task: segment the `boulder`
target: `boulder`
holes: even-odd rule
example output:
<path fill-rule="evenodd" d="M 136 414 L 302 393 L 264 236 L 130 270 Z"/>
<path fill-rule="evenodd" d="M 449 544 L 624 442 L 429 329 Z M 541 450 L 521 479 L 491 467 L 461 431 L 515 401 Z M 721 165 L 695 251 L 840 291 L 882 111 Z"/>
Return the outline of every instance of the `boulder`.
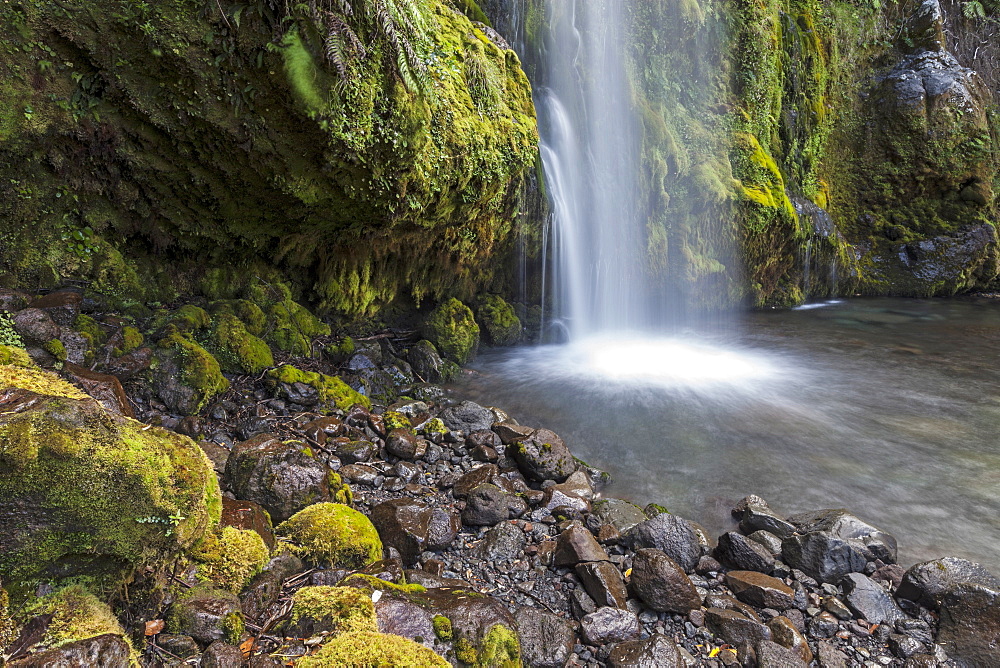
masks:
<path fill-rule="evenodd" d="M 759 543 L 737 532 L 729 532 L 720 536 L 714 552 L 715 559 L 728 568 L 766 573 L 770 573 L 774 567 L 775 559 L 769 550 Z"/>
<path fill-rule="evenodd" d="M 414 564 L 422 551 L 441 549 L 448 546 L 454 539 L 461 528 L 461 519 L 456 511 L 431 506 L 415 499 L 404 498 L 383 502 L 372 509 L 370 516 L 385 546 L 394 548 L 399 551 L 407 565 Z"/>
<path fill-rule="evenodd" d="M 984 586 L 991 589 L 1000 591 L 1000 581 L 981 565 L 964 559 L 948 557 L 917 564 L 909 568 L 905 573 L 895 593 L 896 598 L 910 600 L 936 611 L 948 590 L 957 584 L 964 583 Z"/>
<path fill-rule="evenodd" d="M 601 607 L 594 612 L 586 615 L 580 621 L 582 638 L 586 643 L 594 645 L 603 645 L 627 640 L 637 634 L 640 628 L 639 621 L 636 614 L 626 609 L 619 609 L 611 607 Z"/>
<path fill-rule="evenodd" d="M 63 371 L 69 378 L 73 382 L 95 399 L 109 412 L 132 418 L 136 417 L 132 407 L 118 378 L 112 375 L 100 373 L 87 369 L 71 362 L 64 362 Z"/>
<path fill-rule="evenodd" d="M 726 574 L 726 583 L 738 599 L 751 605 L 761 608 L 770 608 L 781 611 L 785 610 L 793 606 L 794 594 L 793 590 L 778 579 L 753 571 L 731 571 Z"/>
<path fill-rule="evenodd" d="M 969 582 L 960 582 L 950 587 L 941 599 L 938 642 L 957 665 L 970 668 L 981 666 L 996 665 L 996 652 L 1000 642 L 1000 590 L 986 585 Z"/>
<path fill-rule="evenodd" d="M 711 631 L 725 642 L 736 647 L 746 644 L 753 645 L 762 640 L 770 640 L 772 636 L 770 629 L 758 621 L 749 618 L 733 610 L 725 610 L 717 608 L 708 608 L 705 612 L 706 624 Z"/>
<path fill-rule="evenodd" d="M 795 651 L 800 659 L 808 664 L 813 660 L 813 654 L 806 639 L 791 620 L 784 616 L 777 616 L 768 621 L 767 625 L 772 634 L 773 640 L 783 647 Z"/>
<path fill-rule="evenodd" d="M 239 600 L 235 595 L 227 591 L 204 585 L 200 585 L 182 593 L 173 603 L 167 615 L 166 628 L 167 632 L 188 635 L 203 643 L 211 643 L 218 640 L 224 640 L 231 644 L 239 644 L 246 629 Z"/>
<path fill-rule="evenodd" d="M 508 519 L 508 498 L 506 493 L 498 487 L 489 483 L 480 485 L 471 491 L 466 500 L 466 505 L 461 514 L 462 522 L 469 526 L 493 526 Z"/>
<path fill-rule="evenodd" d="M 258 503 L 270 514 L 273 521 L 282 522 L 304 508 L 314 503 L 333 500 L 328 480 L 330 472 L 325 465 L 316 459 L 311 449 L 303 443 L 295 441 L 285 442 L 275 434 L 260 434 L 234 446 L 226 466 L 226 481 L 237 497 Z"/>
<path fill-rule="evenodd" d="M 568 662 L 575 643 L 575 635 L 572 623 L 554 614 L 542 611 L 532 607 L 523 607 L 517 613 L 517 627 L 521 639 L 523 664 L 537 668 L 563 668 Z"/>
<path fill-rule="evenodd" d="M 808 668 L 808 662 L 804 661 L 796 650 L 786 648 L 775 642 L 768 640 L 759 640 L 754 647 L 758 668 Z"/>
<path fill-rule="evenodd" d="M 749 535 L 756 531 L 767 531 L 781 538 L 785 537 L 793 533 L 796 529 L 795 525 L 779 516 L 768 508 L 757 505 L 749 504 L 744 511 L 740 523 L 740 529 L 744 534 Z"/>
<path fill-rule="evenodd" d="M 141 568 L 190 548 L 221 518 L 221 494 L 211 462 L 194 442 L 182 435 L 109 413 L 97 402 L 57 376 L 33 367 L 0 366 L 0 540 L 0 570 L 8 583 L 87 577 L 96 585 L 114 588 Z"/>
<path fill-rule="evenodd" d="M 474 558 L 490 562 L 515 560 L 525 548 L 527 540 L 523 531 L 515 525 L 509 522 L 500 522 L 486 533 L 483 539 L 473 550 L 472 554 Z"/>
<path fill-rule="evenodd" d="M 816 532 L 803 535 L 798 534 L 787 537 L 782 543 L 782 553 L 784 561 L 790 566 L 801 570 L 822 583 L 837 583 L 848 573 L 861 572 L 865 568 L 867 561 L 862 550 L 857 541 L 843 539 L 825 532 Z"/>
<path fill-rule="evenodd" d="M 636 525 L 622 534 L 620 542 L 633 549 L 654 548 L 662 551 L 682 568 L 687 573 L 693 573 L 701 554 L 701 547 L 698 535 L 689 521 L 668 513 L 663 513 Z"/>
<path fill-rule="evenodd" d="M 387 452 L 392 455 L 401 459 L 412 460 L 418 457 L 419 443 L 420 439 L 411 431 L 407 429 L 394 429 L 389 432 L 386 438 L 385 445 Z"/>
<path fill-rule="evenodd" d="M 906 616 L 889 594 L 880 585 L 861 573 L 848 573 L 841 582 L 841 586 L 845 589 L 845 602 L 858 616 L 872 623 L 893 625 L 898 621 L 906 618 Z"/>
<path fill-rule="evenodd" d="M 794 525 L 798 533 L 807 534 L 821 532 L 849 542 L 869 561 L 880 560 L 887 564 L 896 563 L 897 543 L 895 537 L 861 520 L 845 510 L 823 510 L 818 512 L 800 514 L 788 518 L 788 522 Z"/>
<path fill-rule="evenodd" d="M 587 592 L 598 606 L 606 606 L 618 608 L 626 608 L 628 594 L 622 573 L 612 564 L 606 561 L 579 563 L 574 570 Z"/>
<path fill-rule="evenodd" d="M 206 648 L 201 657 L 200 668 L 240 668 L 243 664 L 243 658 L 242 653 L 238 647 L 229 644 L 221 641 L 217 641 L 212 643 Z"/>
<path fill-rule="evenodd" d="M 456 368 L 453 363 L 447 362 L 442 358 L 432 343 L 426 340 L 421 340 L 409 348 L 407 352 L 407 359 L 413 370 L 424 382 L 433 383 L 445 382 L 451 379 Z"/>
<path fill-rule="evenodd" d="M 674 641 L 663 635 L 657 634 L 643 640 L 634 640 L 622 642 L 615 646 L 608 658 L 608 665 L 612 668 L 685 668 L 686 664 L 680 649 Z"/>
<path fill-rule="evenodd" d="M 514 442 L 508 450 L 526 477 L 539 482 L 547 480 L 564 481 L 576 470 L 577 464 L 565 443 L 558 435 L 546 429 L 537 429 L 529 436 Z"/>
<path fill-rule="evenodd" d="M 632 590 L 641 601 L 649 608 L 656 611 L 684 614 L 701 606 L 701 598 L 694 585 L 681 567 L 661 550 L 650 548 L 638 549 L 633 562 L 630 584 Z"/>
<path fill-rule="evenodd" d="M 508 494 L 514 494 L 516 491 L 510 481 L 502 475 L 495 464 L 484 464 L 463 475 L 457 480 L 452 488 L 452 495 L 457 499 L 465 499 L 472 490 L 483 484 L 490 484 L 499 488 Z"/>
<path fill-rule="evenodd" d="M 379 534 L 368 517 L 347 505 L 336 503 L 318 503 L 303 509 L 277 527 L 276 533 L 292 542 L 296 547 L 296 553 L 311 564 L 319 567 L 357 569 L 362 568 L 382 558 L 383 546 Z"/>
<path fill-rule="evenodd" d="M 490 429 L 494 421 L 494 416 L 491 410 L 471 401 L 464 401 L 457 405 L 447 408 L 442 411 L 439 417 L 447 428 L 452 431 L 460 431 L 466 434 L 482 430 Z"/>
<path fill-rule="evenodd" d="M 604 561 L 610 560 L 608 554 L 600 545 L 589 530 L 578 522 L 573 522 L 558 536 L 553 561 L 556 566 L 574 566 L 581 562 Z"/>
<path fill-rule="evenodd" d="M 81 640 L 67 643 L 56 648 L 33 654 L 25 658 L 12 661 L 6 664 L 10 668 L 70 668 L 94 666 L 123 667 L 131 665 L 131 655 L 130 648 L 123 635 L 113 634 L 104 634 Z"/>
<path fill-rule="evenodd" d="M 610 498 L 597 501 L 593 504 L 591 519 L 599 524 L 609 524 L 615 527 L 619 533 L 623 533 L 640 523 L 648 519 L 642 509 L 634 504 L 620 499 Z"/>

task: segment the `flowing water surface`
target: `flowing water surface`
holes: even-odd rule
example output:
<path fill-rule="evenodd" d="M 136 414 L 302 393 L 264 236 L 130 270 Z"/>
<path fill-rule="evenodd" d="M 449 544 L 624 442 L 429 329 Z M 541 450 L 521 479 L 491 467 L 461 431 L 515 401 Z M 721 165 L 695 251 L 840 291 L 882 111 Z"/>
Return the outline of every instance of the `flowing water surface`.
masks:
<path fill-rule="evenodd" d="M 704 524 L 714 536 L 734 526 L 728 508 L 748 492 L 762 495 L 778 512 L 787 513 L 843 506 L 899 538 L 901 564 L 946 555 L 965 556 L 1000 572 L 1000 379 L 995 370 L 1000 354 L 1000 301 L 983 298 L 952 300 L 853 299 L 780 312 L 748 314 L 736 334 L 659 339 L 622 333 L 554 345 L 485 352 L 455 388 L 457 396 L 504 408 L 522 424 L 547 427 L 559 433 L 577 456 L 613 474 L 615 481 L 604 495 L 663 504 L 673 512 Z"/>

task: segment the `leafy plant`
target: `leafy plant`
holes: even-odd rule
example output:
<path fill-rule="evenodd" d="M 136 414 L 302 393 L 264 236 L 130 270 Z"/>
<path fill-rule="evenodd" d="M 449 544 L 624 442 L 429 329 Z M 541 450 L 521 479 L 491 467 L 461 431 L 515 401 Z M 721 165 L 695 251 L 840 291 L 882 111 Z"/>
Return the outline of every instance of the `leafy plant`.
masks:
<path fill-rule="evenodd" d="M 23 348 L 24 344 L 20 336 L 14 328 L 13 319 L 10 313 L 4 311 L 0 311 L 0 345 L 10 346 L 14 347 Z"/>

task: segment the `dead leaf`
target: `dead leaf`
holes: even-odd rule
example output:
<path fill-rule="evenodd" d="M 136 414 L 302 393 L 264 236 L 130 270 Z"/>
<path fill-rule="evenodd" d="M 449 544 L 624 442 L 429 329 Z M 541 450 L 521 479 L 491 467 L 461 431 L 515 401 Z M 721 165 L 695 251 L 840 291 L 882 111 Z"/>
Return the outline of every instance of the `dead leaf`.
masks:
<path fill-rule="evenodd" d="M 253 650 L 256 641 L 256 637 L 251 637 L 240 644 L 239 648 L 244 657 L 248 658 Z"/>
<path fill-rule="evenodd" d="M 149 620 L 145 624 L 145 630 L 144 632 L 145 636 L 152 636 L 158 634 L 164 629 L 165 623 L 163 619 Z"/>

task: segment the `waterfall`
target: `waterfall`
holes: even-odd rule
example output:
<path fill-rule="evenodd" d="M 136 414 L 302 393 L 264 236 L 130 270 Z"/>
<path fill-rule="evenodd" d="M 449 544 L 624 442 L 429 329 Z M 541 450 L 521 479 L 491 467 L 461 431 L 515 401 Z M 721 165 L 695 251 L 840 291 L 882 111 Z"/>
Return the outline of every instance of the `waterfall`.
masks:
<path fill-rule="evenodd" d="M 644 223 L 637 214 L 636 176 L 641 153 L 637 119 L 634 114 L 623 55 L 624 41 L 620 3 L 578 0 L 547 4 L 549 33 L 545 53 L 539 66 L 543 87 L 537 91 L 536 102 L 540 117 L 541 153 L 553 209 L 553 308 L 556 321 L 565 326 L 572 338 L 608 331 L 642 328 L 648 320 L 649 288 L 644 269 Z"/>

